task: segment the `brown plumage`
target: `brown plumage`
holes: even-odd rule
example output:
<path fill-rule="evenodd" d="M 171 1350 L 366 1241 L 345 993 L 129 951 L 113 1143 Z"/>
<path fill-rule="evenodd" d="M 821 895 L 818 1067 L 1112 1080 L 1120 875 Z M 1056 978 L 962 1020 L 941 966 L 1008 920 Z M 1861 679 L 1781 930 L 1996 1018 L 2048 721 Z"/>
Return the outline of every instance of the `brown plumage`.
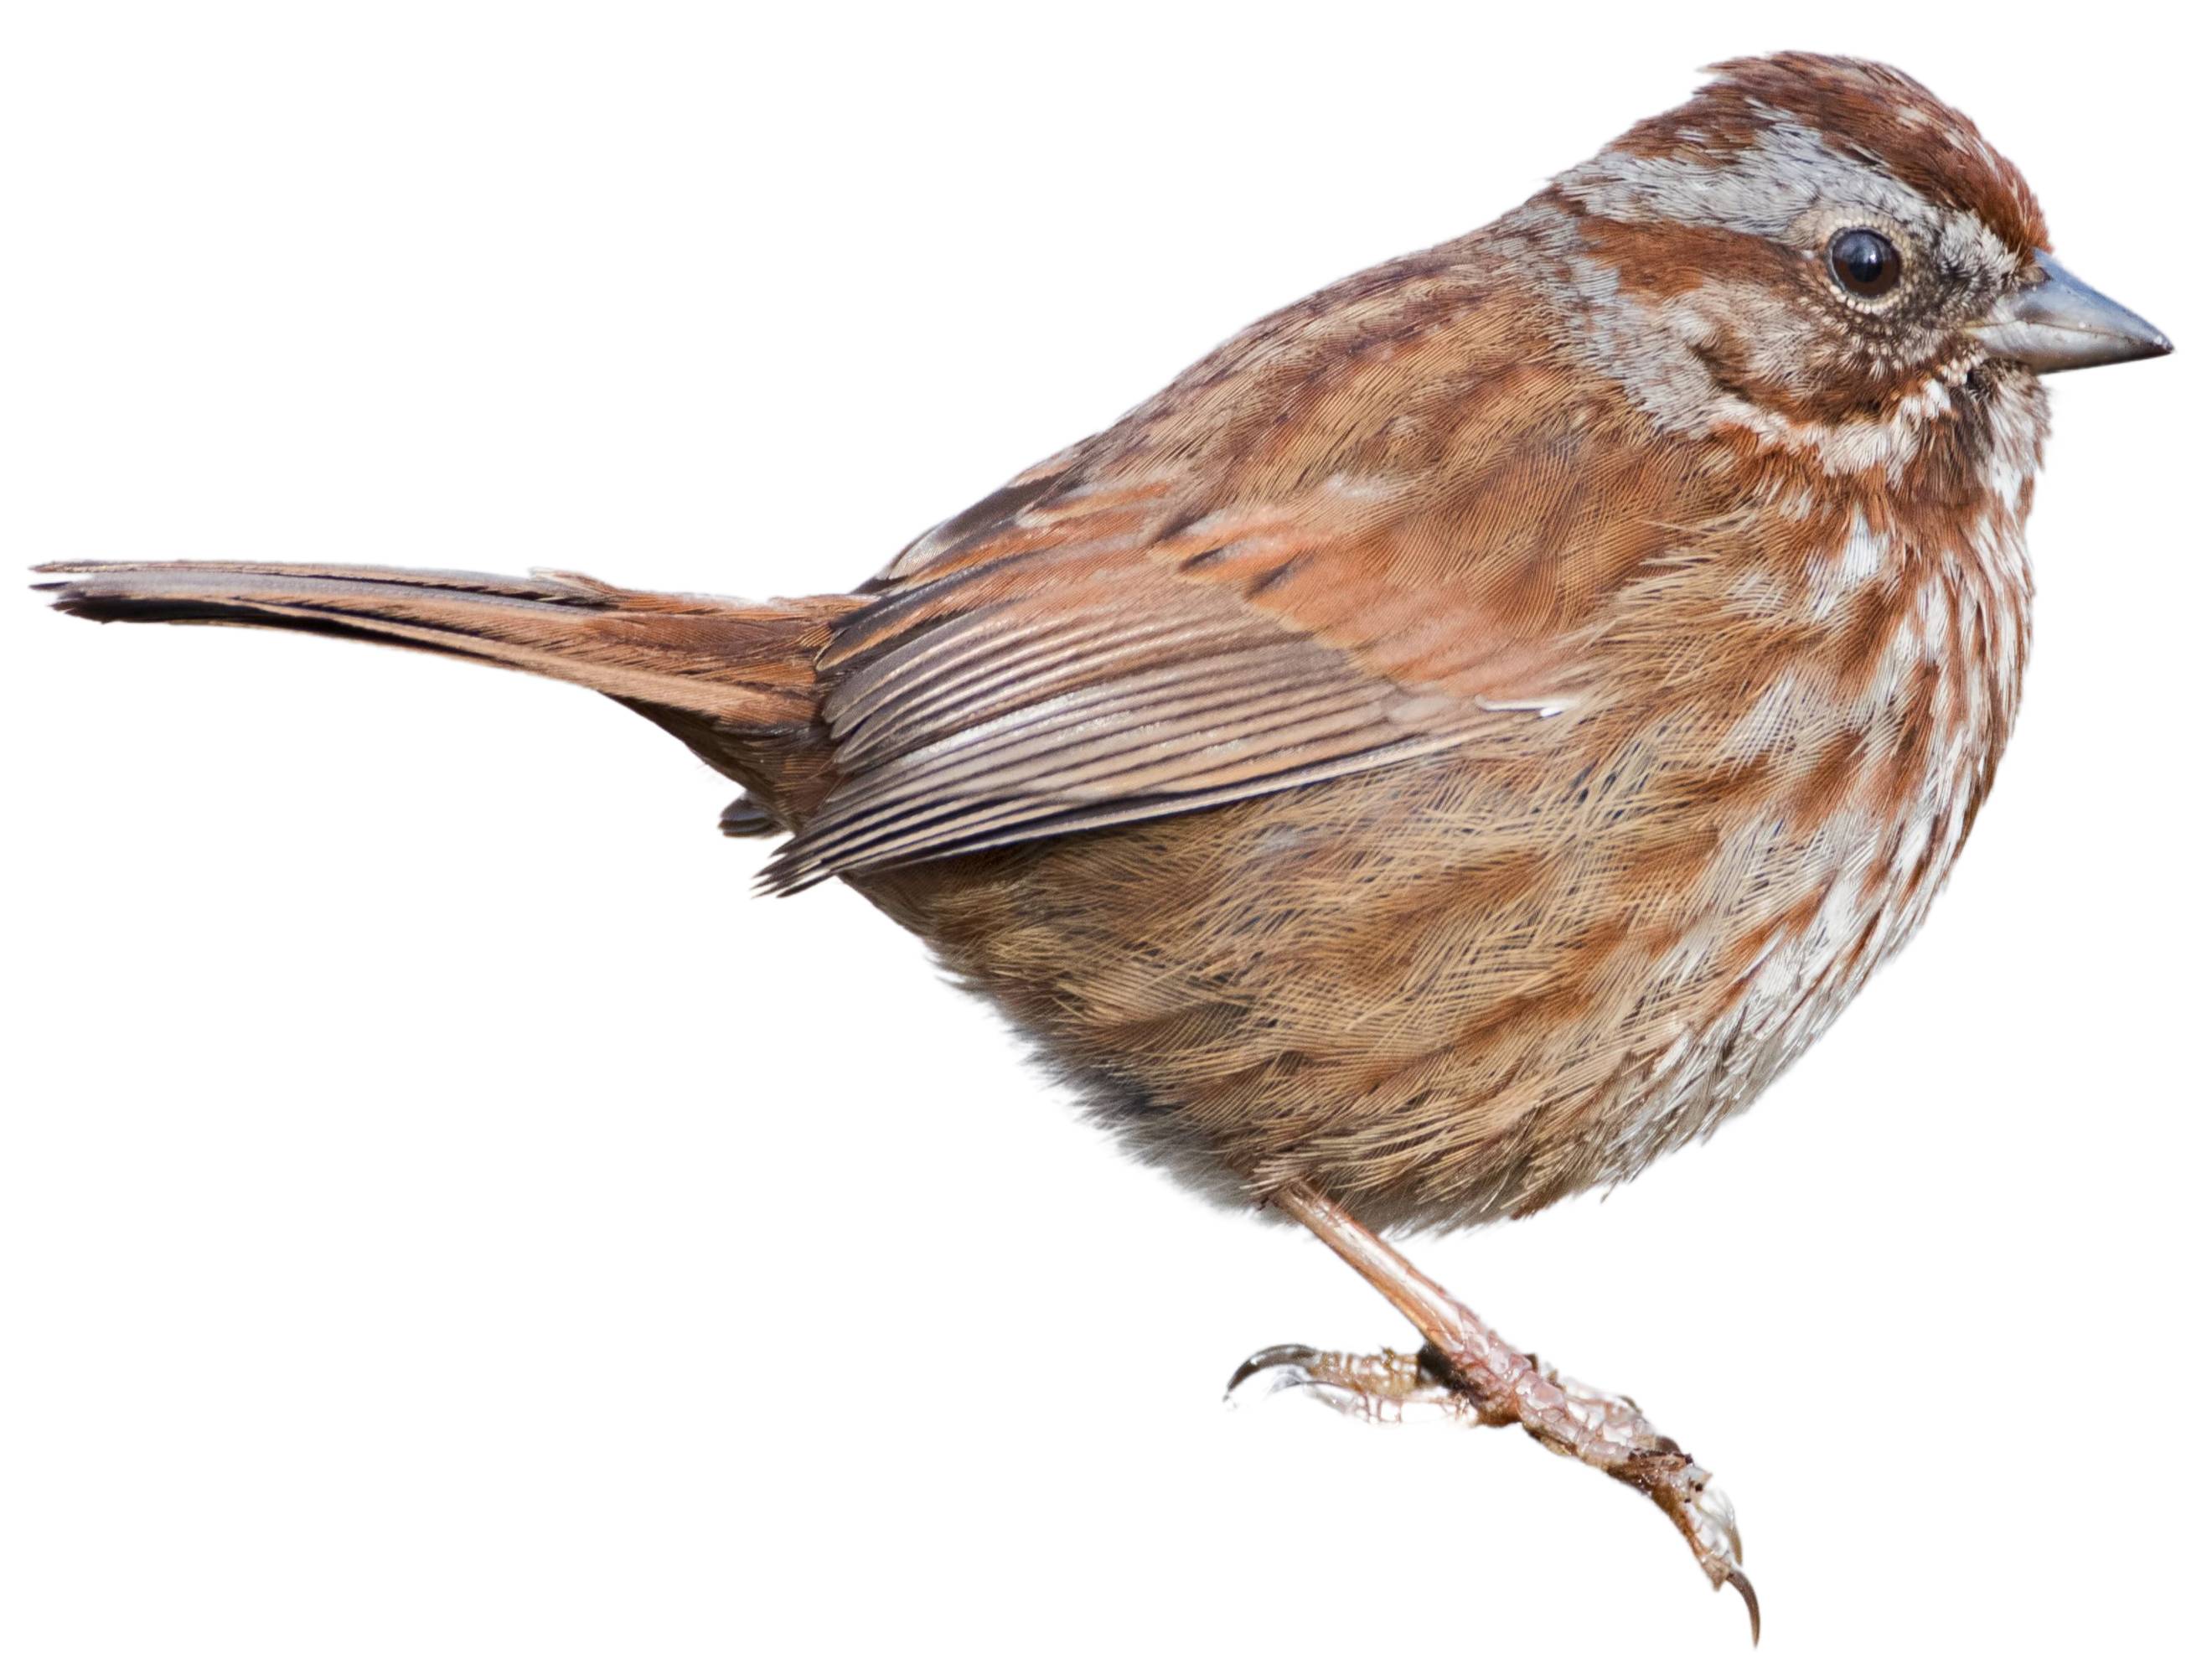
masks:
<path fill-rule="evenodd" d="M 1724 1499 L 1626 1403 L 1564 1382 L 1511 1351 L 1360 1226 L 1480 1223 L 1620 1179 L 1741 1108 L 1814 1038 L 1919 922 L 1971 828 L 2013 722 L 2027 640 L 2029 586 L 2021 540 L 2045 419 L 2037 372 L 2164 350 L 2155 331 L 2064 276 L 2026 184 L 1963 118 L 1893 70 L 1790 53 L 1729 64 L 1685 107 L 1648 121 L 1484 230 L 1351 277 L 1247 329 L 1134 411 L 921 538 L 854 594 L 763 605 L 629 592 L 584 579 L 247 565 L 70 566 L 57 603 L 94 619 L 236 622 L 379 639 L 547 674 L 606 692 L 662 725 L 745 789 L 725 827 L 788 835 L 764 878 L 778 891 L 847 879 L 1001 1006 L 1135 1146 L 1223 1199 L 1275 1205 L 1318 1231 L 1414 1319 L 1430 1346 L 1418 1362 L 1274 1352 L 1260 1362 L 1372 1415 L 1427 1397 L 1477 1421 L 1511 1421 L 1650 1492 L 1678 1521 L 1713 1581 L 1743 1583 Z"/>

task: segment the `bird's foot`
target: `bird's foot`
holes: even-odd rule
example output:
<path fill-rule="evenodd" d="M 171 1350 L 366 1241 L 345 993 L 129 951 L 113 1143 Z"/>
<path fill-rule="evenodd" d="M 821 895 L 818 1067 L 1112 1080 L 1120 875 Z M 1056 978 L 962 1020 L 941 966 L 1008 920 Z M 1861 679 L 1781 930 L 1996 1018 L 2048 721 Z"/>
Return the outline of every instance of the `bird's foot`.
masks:
<path fill-rule="evenodd" d="M 1463 1306 L 1449 1347 L 1431 1343 L 1415 1353 L 1352 1354 L 1288 1345 L 1267 1348 L 1246 1359 L 1230 1381 L 1230 1395 L 1259 1386 L 1268 1394 L 1300 1388 L 1345 1415 L 1386 1424 L 1434 1417 L 1475 1426 L 1517 1425 L 1549 1449 L 1579 1460 L 1640 1491 L 1660 1507 L 1687 1540 L 1700 1567 L 1715 1587 L 1729 1584 L 1742 1595 L 1756 1644 L 1760 1626 L 1758 1599 L 1741 1565 L 1741 1545 L 1732 1504 L 1702 1468 L 1645 1418 L 1632 1400 L 1583 1385 L 1510 1346 Z"/>

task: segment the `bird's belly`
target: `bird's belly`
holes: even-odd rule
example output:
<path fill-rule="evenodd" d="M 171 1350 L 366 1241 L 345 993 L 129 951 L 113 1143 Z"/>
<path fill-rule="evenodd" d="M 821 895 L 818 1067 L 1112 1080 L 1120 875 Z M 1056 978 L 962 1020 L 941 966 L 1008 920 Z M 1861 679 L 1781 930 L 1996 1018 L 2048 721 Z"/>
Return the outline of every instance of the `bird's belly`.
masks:
<path fill-rule="evenodd" d="M 1820 1033 L 1919 922 L 1964 838 L 1990 757 L 1980 733 L 1948 720 L 1909 732 L 1913 712 L 1851 729 L 1812 687 L 1783 707 L 1770 698 L 1696 750 L 1658 738 L 1645 716 L 1514 756 L 1455 754 L 1223 807 L 862 878 L 857 885 L 933 943 L 962 979 L 1000 1005 L 1139 1152 L 1217 1194 L 1244 1197 L 1293 1176 L 1312 1181 L 1373 1224 L 1460 1224 L 1534 1209 L 1580 1188 L 1620 1180 L 1744 1106 Z M 1731 757 L 1729 732 L 1755 732 L 1756 755 Z"/>
<path fill-rule="evenodd" d="M 1669 984 L 1705 985 L 1685 1003 L 1708 1008 L 1702 1018 L 1687 1009 L 1671 1042 L 1632 1067 L 1616 1100 L 1594 1099 L 1590 1107 L 1603 1151 L 1585 1184 L 1624 1181 L 1659 1155 L 1704 1135 L 1753 1100 L 1835 1020 L 1877 968 L 1917 933 L 1961 844 L 1971 813 L 1970 795 L 1950 780 L 1930 776 L 1908 817 L 1890 827 L 1869 823 L 1837 836 L 1808 888 L 1782 911 L 1752 906 L 1706 937 L 1700 929 L 1686 933 L 1667 969 L 1654 976 L 1655 991 Z M 1716 980 L 1710 972 L 1716 943 L 1729 970 Z M 1811 872 L 1794 859 L 1789 862 L 1801 878 Z"/>

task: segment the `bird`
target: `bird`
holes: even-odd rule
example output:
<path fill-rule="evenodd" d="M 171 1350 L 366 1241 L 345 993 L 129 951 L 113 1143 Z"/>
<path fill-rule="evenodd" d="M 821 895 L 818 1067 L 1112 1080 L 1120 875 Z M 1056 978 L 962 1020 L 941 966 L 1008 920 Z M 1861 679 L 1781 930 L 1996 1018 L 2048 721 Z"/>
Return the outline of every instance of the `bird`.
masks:
<path fill-rule="evenodd" d="M 59 610 L 96 621 L 245 624 L 391 644 L 569 681 L 636 710 L 739 787 L 721 830 L 781 839 L 760 879 L 775 895 L 841 879 L 925 942 L 1134 1153 L 1212 1200 L 1308 1227 L 1412 1323 L 1419 1347 L 1365 1354 L 1276 1346 L 1237 1367 L 1231 1389 L 1293 1387 L 1376 1422 L 1431 1410 L 1470 1425 L 1510 1425 L 1641 1492 L 1674 1523 L 1707 1579 L 1758 1612 L 1733 1508 L 1710 1474 L 1634 1405 L 1516 1348 L 1387 1238 L 1510 1219 L 1626 1179 L 1741 1110 L 1813 1042 L 1921 923 L 1974 824 L 2014 723 L 2031 629 L 2025 530 L 2048 422 L 2045 374 L 2165 355 L 2167 337 L 2059 264 L 2036 197 L 1967 118 L 1893 67 L 1786 52 L 1718 64 L 1686 103 L 1640 122 L 1481 229 L 1346 277 L 1243 330 L 1127 414 L 927 531 L 854 590 L 769 602 L 635 591 L 567 571 L 522 576 L 315 563 L 117 562 L 40 566 Z"/>

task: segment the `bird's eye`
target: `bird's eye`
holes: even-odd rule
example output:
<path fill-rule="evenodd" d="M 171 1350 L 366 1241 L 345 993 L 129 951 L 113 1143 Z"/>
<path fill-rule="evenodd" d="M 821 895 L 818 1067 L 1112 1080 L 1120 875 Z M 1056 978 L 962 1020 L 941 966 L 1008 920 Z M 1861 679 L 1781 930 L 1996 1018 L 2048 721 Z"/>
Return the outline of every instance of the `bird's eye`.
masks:
<path fill-rule="evenodd" d="M 1877 298 L 1894 289 L 1901 275 L 1902 259 L 1891 240 L 1873 230 L 1856 228 L 1838 232 L 1828 246 L 1829 263 L 1838 282 L 1849 293 L 1864 298 Z"/>

